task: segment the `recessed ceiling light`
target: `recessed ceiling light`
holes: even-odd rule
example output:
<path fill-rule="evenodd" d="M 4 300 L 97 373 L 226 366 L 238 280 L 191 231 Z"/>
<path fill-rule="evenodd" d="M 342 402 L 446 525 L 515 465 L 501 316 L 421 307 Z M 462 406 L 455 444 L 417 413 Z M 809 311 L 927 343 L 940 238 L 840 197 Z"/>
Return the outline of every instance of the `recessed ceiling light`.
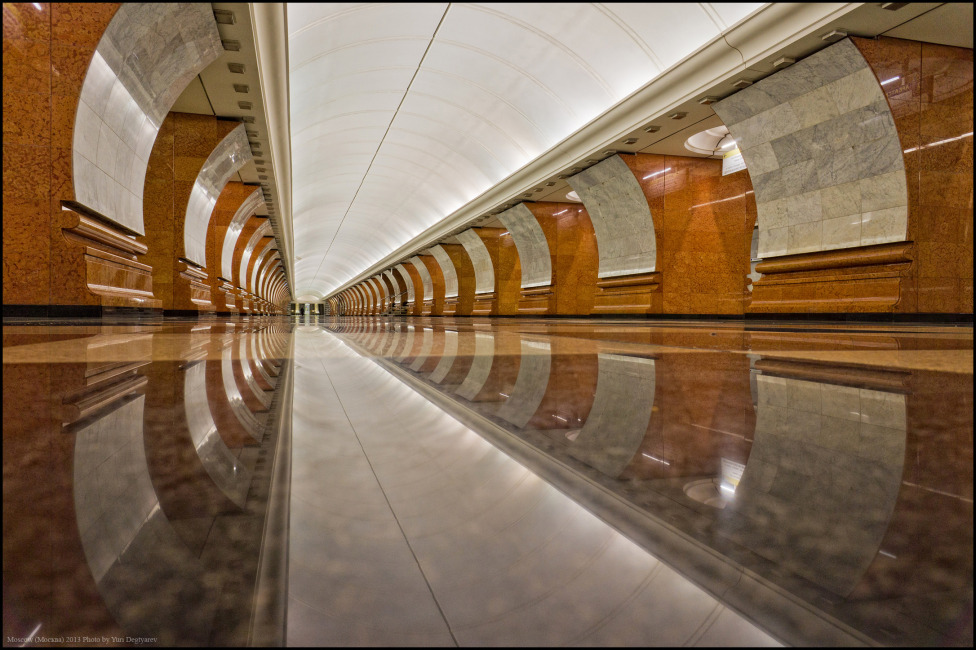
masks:
<path fill-rule="evenodd" d="M 236 74 L 244 74 L 245 70 L 244 64 L 240 63 L 233 62 L 228 64 L 228 68 L 229 72 Z"/>
<path fill-rule="evenodd" d="M 649 125 L 644 128 L 645 133 L 655 133 L 661 130 L 661 127 L 657 125 Z"/>
<path fill-rule="evenodd" d="M 241 118 L 244 123 L 253 124 L 255 121 L 255 117 L 253 116 L 244 116 Z"/>
<path fill-rule="evenodd" d="M 843 30 L 833 30 L 821 36 L 823 41 L 839 40 L 844 38 L 848 36 L 847 32 Z"/>
<path fill-rule="evenodd" d="M 684 118 L 688 115 L 687 114 L 686 112 L 675 112 L 667 116 L 670 117 L 668 118 L 675 120 L 679 120 Z"/>
<path fill-rule="evenodd" d="M 548 182 L 545 184 L 547 187 L 551 187 L 555 185 L 557 183 L 553 182 Z"/>
<path fill-rule="evenodd" d="M 252 102 L 246 101 L 239 101 L 238 104 L 239 108 L 243 110 L 250 110 L 254 107 L 253 106 Z"/>
<path fill-rule="evenodd" d="M 750 86 L 753 82 L 749 80 L 745 79 L 739 79 L 732 84 L 733 88 L 741 89 Z"/>
<path fill-rule="evenodd" d="M 229 51 L 241 51 L 241 45 L 239 41 L 235 40 L 222 40 L 221 43 L 224 50 Z"/>
<path fill-rule="evenodd" d="M 698 100 L 698 103 L 702 105 L 709 105 L 718 101 L 721 98 L 714 96 L 705 96 Z"/>
<path fill-rule="evenodd" d="M 234 90 L 238 93 L 249 93 L 249 86 L 245 84 L 233 84 Z"/>
<path fill-rule="evenodd" d="M 629 138 L 625 140 L 624 139 L 623 143 L 628 145 L 635 144 L 638 140 L 638 138 Z"/>
<path fill-rule="evenodd" d="M 795 58 L 789 57 L 782 57 L 773 62 L 773 67 L 776 68 L 786 67 L 795 63 Z"/>

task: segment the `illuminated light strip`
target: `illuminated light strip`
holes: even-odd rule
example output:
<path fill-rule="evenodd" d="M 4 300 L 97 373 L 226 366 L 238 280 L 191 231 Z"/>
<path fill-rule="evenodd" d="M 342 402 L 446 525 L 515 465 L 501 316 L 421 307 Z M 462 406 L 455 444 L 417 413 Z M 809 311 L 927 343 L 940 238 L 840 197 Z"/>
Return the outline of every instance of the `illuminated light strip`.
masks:
<path fill-rule="evenodd" d="M 750 190 L 740 195 L 710 202 L 692 206 L 688 209 L 693 209 L 717 203 L 743 198 L 747 195 L 754 192 Z"/>
<path fill-rule="evenodd" d="M 896 76 L 890 79 L 880 82 L 881 87 L 882 86 L 891 83 L 901 78 L 899 77 L 901 76 Z"/>
<path fill-rule="evenodd" d="M 641 180 L 645 180 L 650 178 L 664 173 L 671 170 L 671 168 L 670 167 L 663 170 L 656 172 L 650 174 L 642 178 L 644 179 Z"/>
<path fill-rule="evenodd" d="M 642 453 L 642 456 L 644 456 L 657 462 L 663 463 L 664 464 L 670 466 L 670 463 L 662 459 L 653 456 L 646 453 Z"/>
<path fill-rule="evenodd" d="M 904 154 L 910 153 L 922 149 L 937 146 L 962 139 L 973 135 L 973 131 L 953 138 L 946 139 L 918 147 L 911 148 L 903 151 Z"/>

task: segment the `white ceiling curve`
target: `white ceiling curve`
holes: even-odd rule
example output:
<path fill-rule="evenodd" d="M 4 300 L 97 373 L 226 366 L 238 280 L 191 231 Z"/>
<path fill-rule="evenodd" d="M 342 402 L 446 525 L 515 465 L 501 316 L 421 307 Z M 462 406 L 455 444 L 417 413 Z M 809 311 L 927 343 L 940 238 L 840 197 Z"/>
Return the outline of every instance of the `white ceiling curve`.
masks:
<path fill-rule="evenodd" d="M 288 4 L 288 17 L 296 294 L 325 296 L 522 167 L 763 5 L 757 3 L 461 4 L 450 3 L 398 4 Z"/>

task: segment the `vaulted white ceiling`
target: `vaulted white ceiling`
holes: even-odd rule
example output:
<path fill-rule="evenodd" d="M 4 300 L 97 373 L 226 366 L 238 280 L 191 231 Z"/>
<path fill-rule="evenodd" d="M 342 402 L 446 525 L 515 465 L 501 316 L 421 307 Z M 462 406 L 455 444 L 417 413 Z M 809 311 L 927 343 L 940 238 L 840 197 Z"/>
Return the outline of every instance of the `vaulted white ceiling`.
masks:
<path fill-rule="evenodd" d="M 295 246 L 295 294 L 299 300 L 326 297 L 352 278 L 490 188 L 761 7 L 759 3 L 484 4 L 329 4 L 288 4 L 293 210 Z"/>

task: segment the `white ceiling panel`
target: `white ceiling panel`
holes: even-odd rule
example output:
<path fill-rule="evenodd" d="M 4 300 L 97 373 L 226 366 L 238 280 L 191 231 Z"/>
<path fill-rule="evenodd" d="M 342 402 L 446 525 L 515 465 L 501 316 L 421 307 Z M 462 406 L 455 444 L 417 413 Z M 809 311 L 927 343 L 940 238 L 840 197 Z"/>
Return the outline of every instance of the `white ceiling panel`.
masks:
<path fill-rule="evenodd" d="M 295 289 L 297 294 L 325 296 L 550 149 L 761 5 L 629 4 L 430 4 L 379 5 L 295 4 L 288 6 L 295 252 Z"/>

